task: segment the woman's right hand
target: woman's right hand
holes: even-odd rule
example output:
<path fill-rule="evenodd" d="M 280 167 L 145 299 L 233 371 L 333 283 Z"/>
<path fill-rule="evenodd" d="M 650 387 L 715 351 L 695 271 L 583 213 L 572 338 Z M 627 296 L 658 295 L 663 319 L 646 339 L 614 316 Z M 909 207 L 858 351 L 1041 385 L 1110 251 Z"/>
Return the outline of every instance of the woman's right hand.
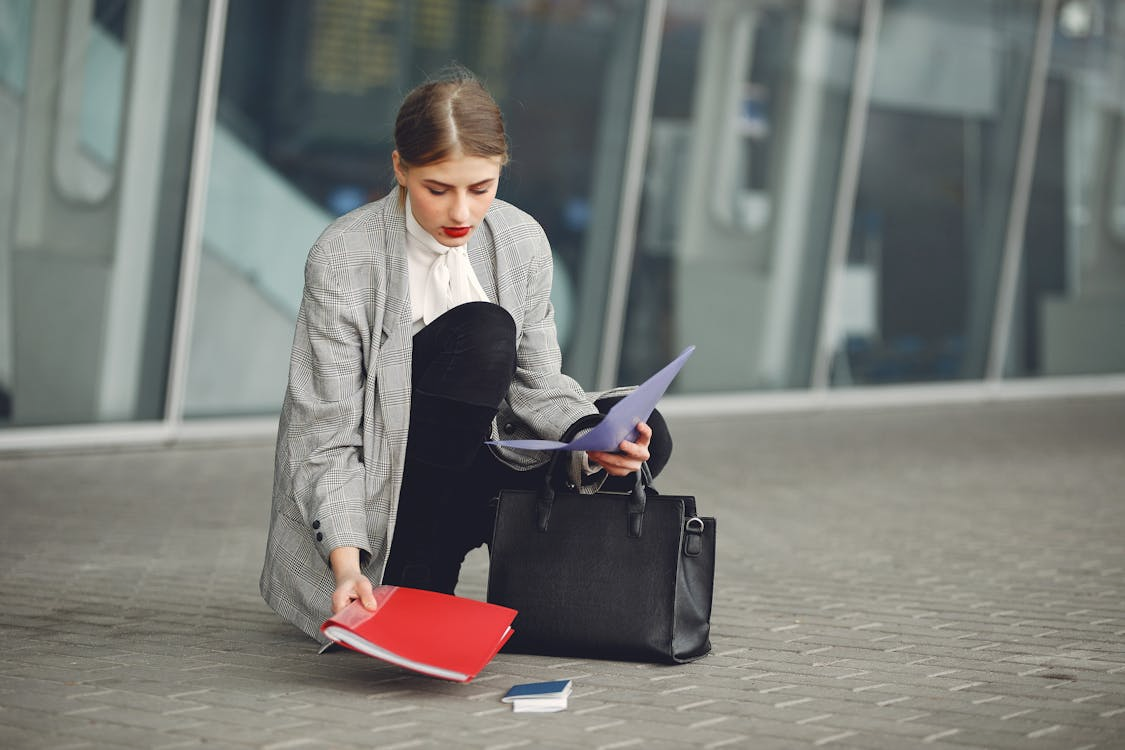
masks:
<path fill-rule="evenodd" d="M 371 582 L 362 572 L 359 565 L 359 549 L 354 547 L 346 547 L 333 550 L 330 556 L 330 562 L 336 581 L 336 588 L 332 596 L 332 613 L 336 614 L 354 601 L 359 600 L 366 609 L 373 610 L 377 607 Z"/>

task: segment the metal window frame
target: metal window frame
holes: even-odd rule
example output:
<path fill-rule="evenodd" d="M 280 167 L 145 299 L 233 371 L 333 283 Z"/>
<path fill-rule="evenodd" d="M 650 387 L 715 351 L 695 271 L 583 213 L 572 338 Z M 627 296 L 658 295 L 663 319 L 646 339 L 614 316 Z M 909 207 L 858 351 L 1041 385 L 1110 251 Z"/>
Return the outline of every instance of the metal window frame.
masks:
<path fill-rule="evenodd" d="M 203 60 L 196 112 L 195 133 L 191 163 L 176 309 L 164 417 L 174 434 L 183 424 L 183 411 L 200 265 L 203 247 L 203 236 L 212 151 L 216 126 L 216 116 L 228 5 L 228 0 L 210 0 Z"/>
<path fill-rule="evenodd" d="M 1024 242 L 1030 197 L 1036 164 L 1036 153 L 1039 139 L 1058 0 L 1042 0 L 1031 64 L 1025 108 L 1003 250 L 1002 263 L 992 324 L 989 352 L 984 378 L 986 382 L 1002 381 L 1010 347 L 1018 288 L 1025 249 Z"/>
<path fill-rule="evenodd" d="M 837 330 L 840 316 L 839 306 L 847 256 L 849 239 L 852 229 L 856 196 L 866 135 L 866 128 L 875 73 L 878 39 L 882 23 L 883 0 L 865 0 L 863 7 L 857 53 L 853 71 L 852 95 L 849 104 L 840 171 L 834 204 L 827 262 L 820 304 L 820 316 L 813 355 L 810 390 L 817 393 L 831 389 L 829 382 L 834 343 L 831 339 L 831 332 Z"/>
<path fill-rule="evenodd" d="M 1023 402 L 1051 399 L 1125 397 L 1125 375 L 1098 375 L 1043 378 L 1010 379 L 997 383 L 982 381 L 951 381 L 942 383 L 865 386 L 843 389 L 778 391 L 767 393 L 744 392 L 670 396 L 661 401 L 660 410 L 665 417 L 712 417 L 754 414 L 829 412 L 865 409 L 921 408 L 953 404 L 979 404 Z"/>
<path fill-rule="evenodd" d="M 663 39 L 662 34 L 667 11 L 667 0 L 648 0 L 646 4 L 634 98 L 627 143 L 627 151 L 611 266 L 610 278 L 595 379 L 595 388 L 608 389 L 615 385 L 619 367 L 630 281 L 636 246 L 636 239 L 652 118 L 652 110 Z"/>

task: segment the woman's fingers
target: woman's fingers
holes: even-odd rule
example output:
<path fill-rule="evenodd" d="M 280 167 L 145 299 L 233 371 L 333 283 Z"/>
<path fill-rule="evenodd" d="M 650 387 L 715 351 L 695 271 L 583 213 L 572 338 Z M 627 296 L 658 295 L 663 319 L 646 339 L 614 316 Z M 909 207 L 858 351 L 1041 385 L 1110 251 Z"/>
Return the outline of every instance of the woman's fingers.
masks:
<path fill-rule="evenodd" d="M 361 574 L 349 576 L 339 581 L 332 595 L 332 610 L 334 614 L 348 606 L 351 602 L 359 600 L 366 609 L 373 610 L 377 606 L 371 581 Z"/>
<path fill-rule="evenodd" d="M 377 606 L 373 591 L 372 585 L 369 579 L 365 576 L 361 576 L 357 581 L 357 591 L 358 597 L 365 608 L 369 610 L 374 610 Z"/>
<path fill-rule="evenodd" d="M 642 422 L 637 425 L 638 437 L 637 444 L 647 447 L 650 443 L 652 436 L 652 428 L 646 423 Z"/>
<path fill-rule="evenodd" d="M 623 476 L 639 470 L 642 464 L 650 458 L 648 447 L 652 434 L 651 428 L 646 423 L 638 423 L 637 428 L 638 436 L 636 442 L 624 441 L 620 444 L 618 452 L 588 452 L 590 459 L 601 466 L 612 476 Z"/>
<path fill-rule="evenodd" d="M 334 592 L 332 596 L 332 608 L 333 614 L 337 613 L 349 605 L 352 598 L 348 590 L 339 586 Z"/>

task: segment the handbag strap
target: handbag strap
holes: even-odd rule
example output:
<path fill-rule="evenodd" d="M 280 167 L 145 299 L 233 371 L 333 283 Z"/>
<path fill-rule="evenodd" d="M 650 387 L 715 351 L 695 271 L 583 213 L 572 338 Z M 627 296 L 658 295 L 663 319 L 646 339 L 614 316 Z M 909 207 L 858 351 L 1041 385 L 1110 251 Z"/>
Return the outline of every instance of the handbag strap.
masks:
<path fill-rule="evenodd" d="M 648 490 L 656 492 L 655 488 L 651 487 L 652 475 L 648 463 L 644 462 L 636 475 L 636 481 L 631 491 L 627 509 L 627 532 L 630 537 L 637 538 L 641 537 L 643 530 L 643 522 Z M 540 532 L 547 532 L 556 492 L 556 474 L 561 458 L 561 454 L 570 452 L 558 450 L 551 457 L 545 477 L 543 487 L 537 497 L 537 527 Z M 601 414 L 592 414 L 579 419 L 567 429 L 561 439 L 562 442 L 571 442 L 580 430 L 595 427 L 605 416 Z"/>

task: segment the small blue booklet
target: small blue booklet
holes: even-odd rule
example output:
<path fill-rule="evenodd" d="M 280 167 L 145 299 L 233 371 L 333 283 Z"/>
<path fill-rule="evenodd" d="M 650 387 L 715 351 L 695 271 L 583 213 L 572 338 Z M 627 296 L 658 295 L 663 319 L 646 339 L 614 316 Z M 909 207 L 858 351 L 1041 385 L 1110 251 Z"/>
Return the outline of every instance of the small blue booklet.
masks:
<path fill-rule="evenodd" d="M 695 346 L 689 346 L 676 358 L 612 407 L 601 422 L 587 433 L 568 443 L 546 440 L 514 440 L 486 441 L 491 445 L 511 448 L 535 450 L 601 451 L 611 452 L 617 450 L 623 440 L 635 441 L 638 436 L 635 425 L 646 421 L 674 378 L 694 350 Z"/>
<path fill-rule="evenodd" d="M 502 697 L 502 702 L 513 704 L 513 712 L 553 712 L 567 709 L 568 697 L 572 689 L 572 680 L 557 680 L 553 681 L 515 685 Z"/>

